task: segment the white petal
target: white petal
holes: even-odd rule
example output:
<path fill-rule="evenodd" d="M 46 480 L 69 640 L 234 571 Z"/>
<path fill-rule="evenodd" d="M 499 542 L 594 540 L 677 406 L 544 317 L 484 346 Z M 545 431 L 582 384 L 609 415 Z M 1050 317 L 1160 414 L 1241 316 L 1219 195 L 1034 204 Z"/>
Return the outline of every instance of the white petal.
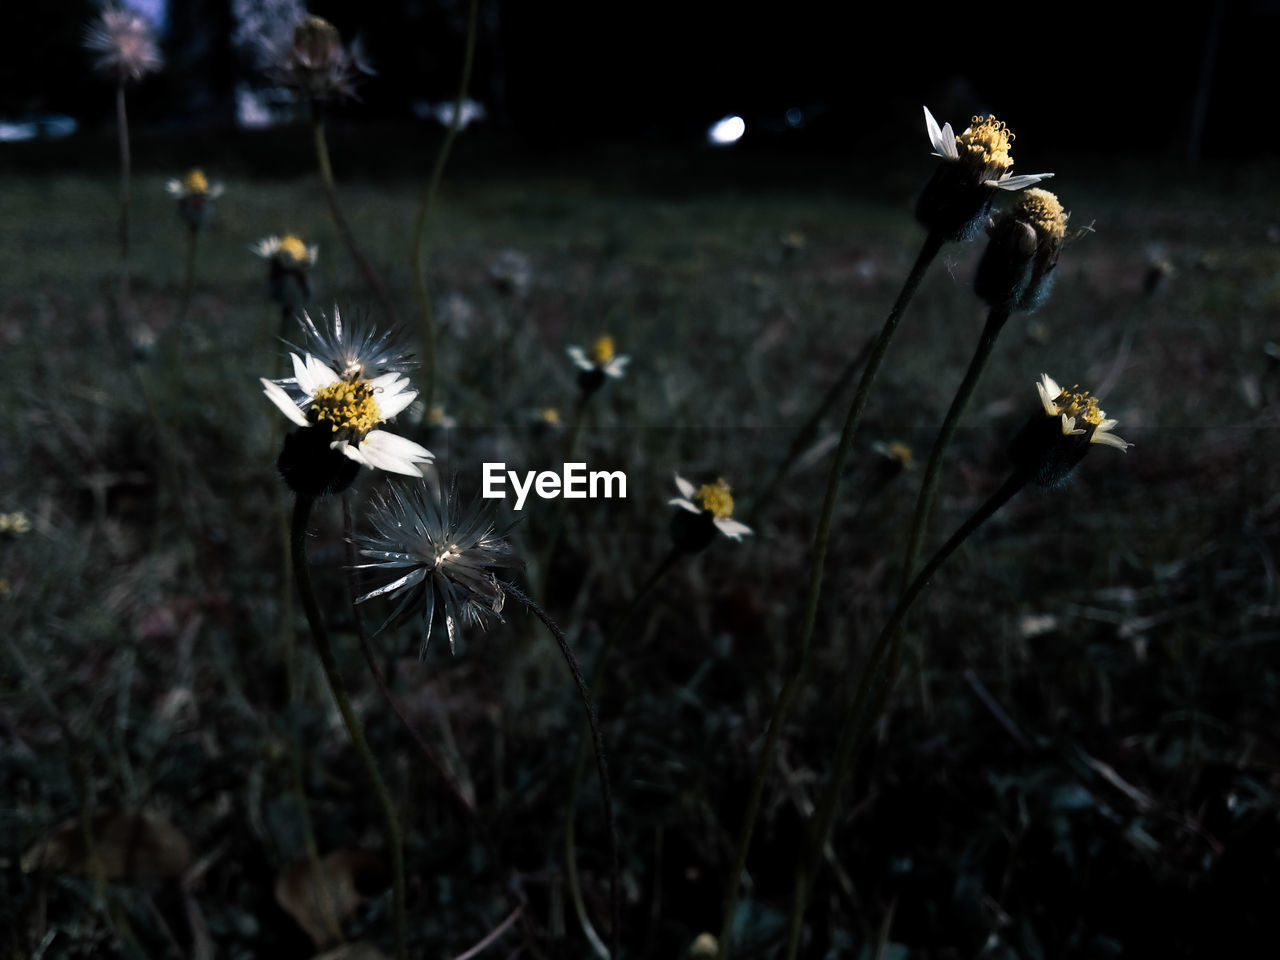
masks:
<path fill-rule="evenodd" d="M 688 499 L 692 499 L 696 492 L 696 487 L 691 483 L 677 474 L 675 477 L 675 482 L 682 496 Z"/>
<path fill-rule="evenodd" d="M 208 192 L 208 198 L 212 200 L 216 199 L 222 195 L 225 191 L 224 185 L 220 183 L 215 183 L 210 188 Z"/>
<path fill-rule="evenodd" d="M 181 181 L 174 179 L 169 179 L 166 183 L 166 190 L 171 196 L 180 197 L 185 193 Z"/>
<path fill-rule="evenodd" d="M 291 353 L 290 357 L 294 371 L 294 377 L 299 387 L 309 397 L 314 395 L 316 388 L 305 361 L 299 355 Z"/>
<path fill-rule="evenodd" d="M 995 181 L 989 180 L 984 182 L 986 186 L 993 187 L 1008 191 L 1017 191 L 1034 185 L 1042 181 L 1054 177 L 1053 173 L 1008 176 Z"/>
<path fill-rule="evenodd" d="M 591 370 L 595 369 L 595 365 L 589 360 L 584 350 L 578 346 L 570 346 L 565 350 L 577 367 L 583 370 Z"/>
<path fill-rule="evenodd" d="M 675 505 L 695 514 L 701 514 L 703 511 L 701 507 L 697 506 L 688 500 L 679 498 L 674 498 L 668 501 L 669 505 Z"/>
<path fill-rule="evenodd" d="M 959 156 L 954 134 L 949 123 L 940 128 L 926 105 L 924 109 L 927 130 L 930 140 L 936 154 L 949 160 L 958 160 Z"/>
<path fill-rule="evenodd" d="M 412 441 L 388 432 L 375 430 L 368 433 L 359 445 L 364 461 L 371 466 L 390 472 L 411 476 L 422 476 L 422 472 L 415 464 L 421 462 L 430 462 L 434 456 L 425 448 Z"/>
<path fill-rule="evenodd" d="M 308 354 L 306 358 L 306 366 L 311 385 L 307 391 L 309 395 L 313 395 L 318 390 L 339 382 L 341 378 L 339 374 L 322 361 Z M 300 385 L 305 387 L 300 379 Z"/>
<path fill-rule="evenodd" d="M 1070 418 L 1065 414 L 1061 414 L 1062 428 L 1063 436 L 1078 435 L 1085 433 L 1084 429 L 1080 428 L 1076 428 L 1076 418 Z"/>
<path fill-rule="evenodd" d="M 257 255 L 264 258 L 269 258 L 275 254 L 279 249 L 279 238 L 275 236 L 267 236 L 249 248 Z"/>
<path fill-rule="evenodd" d="M 284 389 L 272 381 L 261 378 L 265 395 L 293 422 L 299 426 L 309 426 L 309 421 L 297 405 Z"/>
<path fill-rule="evenodd" d="M 1042 373 L 1042 381 L 1035 384 L 1047 416 L 1057 416 L 1061 411 L 1054 401 L 1061 395 L 1062 391 L 1058 384 L 1046 373 Z"/>
<path fill-rule="evenodd" d="M 1090 443 L 1097 443 L 1112 446 L 1124 451 L 1127 447 L 1132 445 L 1113 434 L 1109 432 L 1110 427 L 1104 429 L 1103 425 L 1099 425 L 1095 430 L 1093 435 L 1090 439 Z M 1108 423 L 1114 424 L 1116 421 L 1108 421 Z"/>
<path fill-rule="evenodd" d="M 726 536 L 736 540 L 740 540 L 742 536 L 752 534 L 752 529 L 745 525 L 730 518 L 720 518 L 713 521 L 714 523 L 721 532 Z"/>
<path fill-rule="evenodd" d="M 409 389 L 396 392 L 388 391 L 376 397 L 377 406 L 384 420 L 391 419 L 411 405 L 418 395 L 416 390 Z M 407 380 L 403 384 L 407 387 Z"/>
<path fill-rule="evenodd" d="M 629 355 L 622 355 L 615 358 L 604 367 L 605 374 L 613 378 L 619 378 L 623 377 L 626 366 L 630 359 Z"/>

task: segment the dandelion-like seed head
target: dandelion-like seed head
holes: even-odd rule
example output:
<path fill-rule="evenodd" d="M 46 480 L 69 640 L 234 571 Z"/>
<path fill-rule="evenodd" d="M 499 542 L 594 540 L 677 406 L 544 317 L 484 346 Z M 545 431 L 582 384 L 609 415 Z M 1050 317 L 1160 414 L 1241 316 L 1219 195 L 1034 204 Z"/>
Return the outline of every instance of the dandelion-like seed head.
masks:
<path fill-rule="evenodd" d="M 399 330 L 378 330 L 366 314 L 357 314 L 354 319 L 344 320 L 336 303 L 327 323 L 316 324 L 304 310 L 299 321 L 305 335 L 303 344 L 291 344 L 298 354 L 311 354 L 345 380 L 365 379 L 373 380 L 387 373 L 406 373 L 418 365 L 411 354 L 405 350 Z"/>
<path fill-rule="evenodd" d="M 1036 384 L 1044 415 L 1033 417 L 1018 434 L 1010 448 L 1010 454 L 1015 463 L 1041 486 L 1052 487 L 1059 485 L 1094 444 L 1110 446 L 1124 451 L 1131 445 L 1113 433 L 1117 421 L 1106 416 L 1095 396 L 1076 385 L 1065 391 L 1046 373 Z"/>
<path fill-rule="evenodd" d="M 462 628 L 500 622 L 506 594 L 493 569 L 523 567 L 523 562 L 507 541 L 495 531 L 492 508 L 477 504 L 461 508 L 454 490 L 438 498 L 423 484 L 406 490 L 393 485 L 386 496 L 379 498 L 369 518 L 372 533 L 357 536 L 358 552 L 369 561 L 355 567 L 391 576 L 391 580 L 358 597 L 357 604 L 382 595 L 401 600 L 382 627 L 408 612 L 420 612 L 424 625 L 421 654 L 425 655 L 438 603 L 442 607 L 452 651 Z"/>
<path fill-rule="evenodd" d="M 110 6 L 98 18 L 85 29 L 84 42 L 86 48 L 96 53 L 95 67 L 105 74 L 113 76 L 122 83 L 126 80 L 138 81 L 147 74 L 159 70 L 163 65 L 163 60 L 155 43 L 150 25 L 143 17 L 120 7 Z"/>
<path fill-rule="evenodd" d="M 678 549 L 690 553 L 700 552 L 713 540 L 717 530 L 725 536 L 737 541 L 753 532 L 749 527 L 732 518 L 734 503 L 728 483 L 722 479 L 696 487 L 690 482 L 676 474 L 675 481 L 681 496 L 670 500 L 669 504 L 682 508 L 672 517 L 671 532 L 673 540 Z"/>
<path fill-rule="evenodd" d="M 339 31 L 322 17 L 307 15 L 296 24 L 290 38 L 274 50 L 271 72 L 278 80 L 296 91 L 300 97 L 319 100 L 354 98 L 356 84 L 361 74 L 374 73 L 365 59 L 358 39 L 349 48 L 343 45 Z"/>

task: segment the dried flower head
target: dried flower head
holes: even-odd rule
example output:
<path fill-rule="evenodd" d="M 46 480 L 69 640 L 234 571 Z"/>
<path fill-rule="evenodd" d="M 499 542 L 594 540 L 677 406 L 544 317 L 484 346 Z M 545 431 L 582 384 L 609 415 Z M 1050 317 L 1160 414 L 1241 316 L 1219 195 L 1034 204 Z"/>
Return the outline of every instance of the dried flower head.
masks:
<path fill-rule="evenodd" d="M 150 25 L 143 17 L 131 11 L 110 5 L 85 29 L 84 46 L 96 54 L 95 68 L 122 83 L 128 80 L 138 81 L 148 73 L 158 71 L 164 64 L 156 45 Z"/>
<path fill-rule="evenodd" d="M 711 542 L 717 530 L 726 537 L 737 540 L 754 532 L 748 526 L 732 519 L 734 504 L 729 485 L 723 478 L 697 487 L 677 474 L 674 480 L 681 496 L 670 500 L 668 504 L 680 507 L 681 511 L 673 516 L 671 530 L 673 540 L 678 549 L 691 553 L 699 552 Z"/>
<path fill-rule="evenodd" d="M 1031 311 L 1043 304 L 1052 289 L 1053 271 L 1057 265 L 1065 237 L 1069 216 L 1053 192 L 1033 187 L 1019 194 L 1010 209 L 998 215 L 989 228 L 990 240 L 975 277 L 975 293 L 994 308 Z"/>
<path fill-rule="evenodd" d="M 290 344 L 297 353 L 311 355 L 345 379 L 375 379 L 389 373 L 407 373 L 418 365 L 412 354 L 404 348 L 399 330 L 378 330 L 367 314 L 360 314 L 345 322 L 335 302 L 328 324 L 317 325 L 305 311 L 298 320 L 305 336 L 303 345 Z"/>
<path fill-rule="evenodd" d="M 359 38 L 348 47 L 343 45 L 339 32 L 332 24 L 320 17 L 307 15 L 294 26 L 291 38 L 277 50 L 271 70 L 275 77 L 305 99 L 322 100 L 355 98 L 355 87 L 361 75 L 374 72 L 365 59 Z"/>
<path fill-rule="evenodd" d="M 948 122 L 941 127 L 925 106 L 926 129 L 935 155 L 944 159 L 917 202 L 917 219 L 930 230 L 938 232 L 948 239 L 963 240 L 972 238 L 986 218 L 995 190 L 1018 191 L 1051 177 L 1052 173 L 1012 176 L 1009 171 L 1013 164 L 1011 150 L 1014 134 L 992 115 L 973 117 L 970 126 L 957 138 Z"/>
<path fill-rule="evenodd" d="M 1124 451 L 1131 445 L 1112 432 L 1117 423 L 1116 419 L 1108 419 L 1093 395 L 1075 386 L 1065 391 L 1047 374 L 1042 374 L 1041 380 L 1036 384 L 1044 415 L 1033 416 L 1015 438 L 1010 448 L 1010 455 L 1016 465 L 1040 486 L 1053 487 L 1063 482 L 1093 444 L 1107 445 Z"/>
<path fill-rule="evenodd" d="M 420 610 L 424 625 L 420 655 L 425 655 L 432 628 L 437 598 L 442 602 L 451 652 L 463 627 L 478 626 L 483 629 L 492 621 L 500 621 L 506 593 L 493 572 L 495 568 L 522 568 L 523 562 L 508 542 L 494 531 L 492 508 L 477 501 L 469 507 L 460 508 L 455 490 L 438 499 L 425 485 L 417 485 L 406 491 L 393 485 L 386 496 L 379 498 L 369 518 L 374 532 L 357 536 L 359 554 L 372 562 L 357 564 L 355 569 L 377 571 L 395 578 L 357 598 L 357 604 L 379 596 L 398 597 L 401 601 L 382 627 L 411 610 Z"/>

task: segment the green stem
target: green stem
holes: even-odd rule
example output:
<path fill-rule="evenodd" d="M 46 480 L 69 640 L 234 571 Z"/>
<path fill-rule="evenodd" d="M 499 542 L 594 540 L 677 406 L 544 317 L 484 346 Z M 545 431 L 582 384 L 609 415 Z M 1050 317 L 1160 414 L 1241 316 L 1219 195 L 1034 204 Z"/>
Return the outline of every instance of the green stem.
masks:
<path fill-rule="evenodd" d="M 565 804 L 564 825 L 566 878 L 574 908 L 585 933 L 599 955 L 604 949 L 586 912 L 578 878 L 576 859 L 575 822 L 579 786 L 585 767 L 592 729 L 584 722 L 571 775 L 569 796 Z M 617 640 L 624 636 L 634 616 L 683 553 L 673 549 L 660 563 L 605 635 L 605 641 L 598 656 L 590 687 L 598 693 L 602 685 L 606 661 Z"/>
<path fill-rule="evenodd" d="M 731 952 L 732 927 L 740 885 L 763 792 L 781 731 L 795 702 L 807 664 L 815 624 L 832 521 L 844 464 L 864 411 L 872 385 L 899 323 L 930 265 L 945 242 L 942 236 L 931 232 L 926 238 L 908 277 L 873 346 L 847 414 L 839 443 L 828 474 L 825 494 L 810 561 L 808 593 L 797 641 L 792 648 L 783 684 L 775 702 L 752 782 L 722 905 L 722 924 L 720 940 L 720 960 L 727 960 Z"/>
<path fill-rule="evenodd" d="M 323 120 L 318 113 L 318 105 L 313 103 L 312 108 L 315 113 L 312 120 L 313 140 L 322 181 L 332 219 L 351 255 L 386 315 L 388 323 L 394 326 L 398 321 L 398 316 L 391 298 L 372 265 L 360 248 L 353 232 L 338 202 Z"/>
<path fill-rule="evenodd" d="M 291 551 L 296 585 L 316 644 L 317 651 L 331 691 L 353 745 L 382 812 L 392 861 L 393 881 L 393 901 L 396 960 L 406 960 L 405 901 L 404 863 L 402 834 L 389 792 L 380 774 L 348 695 L 330 645 L 311 582 L 306 554 L 305 540 L 308 522 L 314 501 L 309 497 L 298 495 L 295 502 L 291 532 Z"/>
<path fill-rule="evenodd" d="M 537 617 L 554 637 L 577 686 L 591 732 L 609 841 L 611 908 L 610 953 L 613 958 L 619 958 L 621 926 L 621 891 L 620 887 L 618 841 L 611 787 L 596 708 L 575 656 L 563 632 L 538 604 L 511 583 L 507 582 L 502 584 L 506 593 L 522 604 Z"/>
<path fill-rule="evenodd" d="M 900 592 L 907 589 L 921 548 L 935 498 L 945 452 L 994 348 L 996 339 L 1009 317 L 1009 310 L 992 308 L 980 336 L 979 342 L 963 380 L 954 397 L 937 435 L 922 480 L 902 567 Z"/>
<path fill-rule="evenodd" d="M 470 0 L 463 69 L 453 113 L 444 139 L 439 150 L 430 176 L 422 192 L 415 225 L 411 259 L 420 309 L 424 357 L 421 381 L 421 397 L 429 411 L 433 400 L 435 381 L 437 342 L 436 326 L 423 263 L 423 239 L 427 222 L 434 208 L 437 193 L 446 163 L 460 126 L 462 107 L 467 95 L 473 66 L 479 6 L 478 0 Z"/>
<path fill-rule="evenodd" d="M 788 936 L 789 950 L 787 957 L 793 960 L 818 858 L 827 840 L 840 792 L 853 760 L 884 706 L 894 682 L 898 660 L 895 643 L 890 669 L 884 670 L 874 709 L 863 716 L 863 708 L 880 663 L 898 632 L 904 617 L 937 570 L 965 540 L 1028 482 L 1029 475 L 1016 470 L 993 495 L 978 508 L 925 565 L 903 593 L 876 641 L 862 673 L 857 691 L 845 712 L 831 774 L 821 794 L 811 821 L 806 844 L 796 872 L 794 896 Z"/>

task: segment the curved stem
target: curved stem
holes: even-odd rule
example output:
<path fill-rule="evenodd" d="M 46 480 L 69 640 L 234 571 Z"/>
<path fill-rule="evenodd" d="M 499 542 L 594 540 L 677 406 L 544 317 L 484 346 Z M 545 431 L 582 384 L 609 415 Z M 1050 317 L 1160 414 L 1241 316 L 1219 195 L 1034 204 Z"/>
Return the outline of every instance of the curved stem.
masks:
<path fill-rule="evenodd" d="M 1009 310 L 991 308 L 976 349 L 964 378 L 955 395 L 937 435 L 922 480 L 902 567 L 900 591 L 905 591 L 911 582 L 913 570 L 920 551 L 934 502 L 944 454 L 994 348 L 996 339 L 1009 317 Z"/>
<path fill-rule="evenodd" d="M 330 645 L 311 582 L 305 547 L 306 530 L 313 503 L 313 498 L 298 495 L 295 501 L 291 531 L 291 552 L 296 583 L 327 681 L 353 745 L 382 812 L 392 861 L 393 883 L 393 904 L 396 960 L 406 960 L 404 861 L 402 835 L 389 792 L 380 774 L 348 695 Z"/>
<path fill-rule="evenodd" d="M 873 346 L 847 414 L 839 443 L 828 474 L 825 494 L 810 560 L 808 593 L 797 641 L 792 648 L 786 675 L 772 712 L 752 782 L 722 905 L 722 923 L 720 941 L 720 959 L 725 960 L 730 956 L 733 917 L 736 910 L 739 888 L 768 772 L 771 768 L 779 736 L 797 696 L 807 664 L 819 601 L 832 520 L 845 461 L 860 422 L 873 383 L 898 325 L 927 270 L 944 243 L 942 236 L 931 232 L 926 238 L 909 275 Z"/>
<path fill-rule="evenodd" d="M 359 247 L 353 232 L 340 207 L 338 202 L 323 120 L 317 113 L 312 119 L 313 141 L 324 190 L 332 218 L 343 240 L 374 295 L 379 302 L 390 324 L 395 325 L 398 321 L 398 316 L 391 298 L 370 262 Z M 318 112 L 318 105 L 312 103 L 312 109 Z"/>
<path fill-rule="evenodd" d="M 937 570 L 965 540 L 1028 482 L 1029 475 L 1016 470 L 961 526 L 926 564 L 903 593 L 878 637 L 862 673 L 857 691 L 844 716 L 831 775 L 823 789 L 811 821 L 806 845 L 796 872 L 795 889 L 788 937 L 789 947 L 788 958 L 795 958 L 799 934 L 817 861 L 829 833 L 840 792 L 853 760 L 884 705 L 894 682 L 898 659 L 896 653 L 891 659 L 891 668 L 883 671 L 881 686 L 874 709 L 863 716 L 863 708 L 880 663 L 898 633 L 904 617 Z"/>
<path fill-rule="evenodd" d="M 616 959 L 619 955 L 621 924 L 621 893 L 619 879 L 619 864 L 618 843 L 611 787 L 597 712 L 576 658 L 563 632 L 540 606 L 513 584 L 504 581 L 503 587 L 507 594 L 521 603 L 540 620 L 556 640 L 577 687 L 591 731 L 609 840 L 611 903 L 610 953 Z"/>
<path fill-rule="evenodd" d="M 576 856 L 575 826 L 578 791 L 585 765 L 592 729 L 585 723 L 580 737 L 570 780 L 570 793 L 565 805 L 564 825 L 566 877 L 575 911 L 587 937 L 599 955 L 608 956 L 586 912 L 578 879 Z M 617 640 L 624 636 L 635 614 L 679 558 L 684 554 L 674 548 L 660 563 L 605 635 L 605 641 L 598 656 L 590 687 L 598 693 L 602 683 L 607 659 Z"/>
<path fill-rule="evenodd" d="M 411 261 L 419 303 L 424 356 L 421 384 L 421 398 L 430 410 L 434 394 L 437 346 L 435 321 L 423 264 L 423 238 L 427 221 L 434 208 L 436 196 L 445 166 L 460 125 L 463 104 L 466 98 L 473 66 L 477 28 L 479 0 L 470 0 L 466 41 L 462 74 L 453 113 L 430 176 L 422 192 L 415 225 Z"/>

